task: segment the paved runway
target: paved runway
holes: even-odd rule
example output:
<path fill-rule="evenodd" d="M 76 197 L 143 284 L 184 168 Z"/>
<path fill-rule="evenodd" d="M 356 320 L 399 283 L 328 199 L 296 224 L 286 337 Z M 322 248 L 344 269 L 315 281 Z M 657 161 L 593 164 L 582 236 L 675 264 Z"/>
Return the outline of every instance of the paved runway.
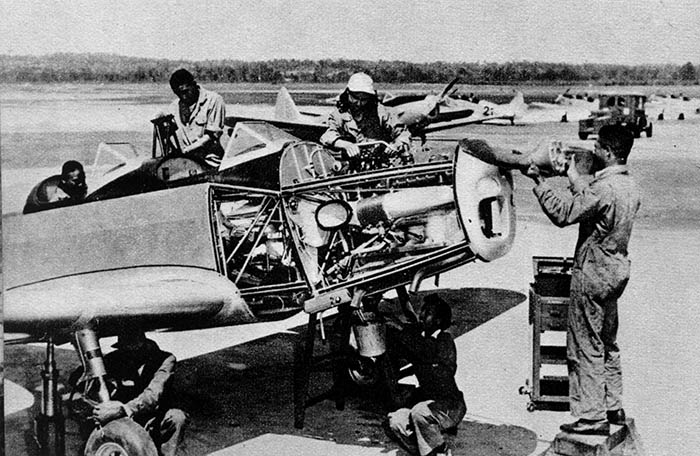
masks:
<path fill-rule="evenodd" d="M 645 196 L 640 223 L 635 227 L 631 242 L 632 278 L 620 302 L 620 335 L 625 385 L 624 401 L 628 415 L 634 419 L 649 456 L 700 454 L 700 435 L 695 428 L 700 421 L 700 368 L 696 347 L 700 346 L 700 318 L 696 307 L 700 299 L 700 283 L 697 262 L 700 240 L 696 222 L 700 200 L 698 185 L 697 122 L 664 124 L 653 139 L 641 139 L 634 160 L 640 160 Z M 294 454 L 403 455 L 392 443 L 387 442 L 377 424 L 381 418 L 367 400 L 350 400 L 345 411 L 337 412 L 328 401 L 308 409 L 306 429 L 297 432 L 291 424 L 291 342 L 297 335 L 285 331 L 304 323 L 304 314 L 289 321 L 221 329 L 156 335 L 163 348 L 173 351 L 181 361 L 180 373 L 189 402 L 198 407 L 187 440 L 195 454 Z M 526 411 L 527 398 L 517 392 L 531 374 L 531 328 L 528 324 L 528 301 L 503 307 L 487 321 L 481 321 L 456 339 L 459 356 L 458 383 L 465 394 L 469 411 L 456 440 L 460 454 L 527 456 L 541 453 L 556 435 L 558 425 L 571 419 L 567 412 Z M 469 297 L 479 295 L 478 290 L 501 290 L 526 296 L 532 277 L 532 255 L 571 256 L 577 228 L 557 229 L 533 209 L 526 181 L 515 179 L 521 187 L 516 197 L 519 209 L 529 204 L 530 210 L 519 215 L 516 240 L 511 252 L 493 263 L 468 265 L 441 276 L 439 289 L 467 289 Z M 44 350 L 38 347 L 7 347 L 5 354 L 5 376 L 31 389 L 41 380 L 38 373 Z M 31 443 L 24 440 L 31 427 L 26 410 L 6 416 L 7 455 L 32 455 Z M 79 362 L 74 352 L 60 350 L 63 375 Z M 499 129 L 496 133 L 515 144 L 521 139 Z M 519 127 L 513 133 L 529 139 L 530 128 Z M 425 281 L 423 289 L 435 288 L 432 279 Z M 467 302 L 460 316 L 469 317 Z M 103 350 L 111 345 L 111 340 L 102 340 Z M 75 436 L 69 434 L 69 444 L 74 445 Z M 663 222 L 654 222 L 659 214 L 664 216 Z M 255 387 L 256 393 L 242 388 Z"/>
<path fill-rule="evenodd" d="M 631 247 L 633 265 L 632 278 L 620 304 L 620 341 L 625 379 L 625 407 L 629 416 L 634 418 L 649 455 L 695 454 L 700 447 L 700 438 L 694 427 L 700 420 L 697 386 L 700 382 L 696 350 L 700 343 L 695 302 L 700 290 L 694 259 L 700 243 L 693 232 L 680 230 L 661 232 L 657 230 L 635 229 Z M 467 430 L 470 422 L 517 426 L 534 433 L 537 444 L 530 454 L 538 454 L 549 445 L 561 423 L 571 419 L 567 412 L 542 411 L 526 412 L 527 397 L 518 394 L 518 389 L 531 375 L 531 328 L 528 324 L 528 302 L 524 301 L 458 337 L 458 384 L 465 394 L 469 410 L 464 426 Z M 354 431 L 355 440 L 333 438 L 334 433 L 340 434 L 344 423 L 330 418 L 325 425 L 317 419 L 347 412 L 336 412 L 328 402 L 307 409 L 311 428 L 297 433 L 284 416 L 270 428 L 278 431 L 260 434 L 214 451 L 216 455 L 239 454 L 257 455 L 282 454 L 403 454 L 394 446 L 378 438 L 374 427 L 364 436 L 362 424 L 347 423 Z M 515 247 L 506 257 L 491 263 L 468 265 L 440 277 L 440 289 L 458 288 L 511 290 L 526 295 L 532 276 L 531 256 L 536 255 L 566 256 L 570 254 L 576 235 L 575 228 L 561 229 L 539 222 L 520 223 Z M 155 335 L 163 348 L 174 351 L 185 365 L 188 357 L 198 354 L 202 368 L 226 356 L 228 369 L 242 371 L 264 360 L 246 360 L 246 353 L 219 351 L 220 347 L 241 344 L 266 334 L 278 334 L 305 321 L 303 314 L 289 321 L 235 328 Z M 26 420 L 8 418 L 8 439 L 13 442 L 12 433 L 26 427 Z M 289 385 L 287 381 L 274 378 L 275 372 L 268 372 L 262 381 Z M 25 449 L 9 447 L 7 455 L 27 454 Z M 523 454 L 494 448 L 492 454 Z M 234 428 L 245 427 L 233 414 Z M 465 437 L 466 430 L 458 438 L 460 445 L 467 445 Z M 218 432 L 225 433 L 228 423 L 220 423 Z M 423 288 L 434 288 L 433 280 L 427 280 Z M 292 395 L 286 390 L 280 397 L 287 401 Z M 109 347 L 110 340 L 104 339 L 103 348 Z M 206 448 L 217 447 L 209 439 Z M 290 404 L 279 404 L 289 411 Z M 235 377 L 230 388 L 235 391 Z M 493 438 L 501 439 L 496 431 Z M 514 428 L 502 427 L 504 432 Z M 245 362 L 237 364 L 238 357 Z"/>

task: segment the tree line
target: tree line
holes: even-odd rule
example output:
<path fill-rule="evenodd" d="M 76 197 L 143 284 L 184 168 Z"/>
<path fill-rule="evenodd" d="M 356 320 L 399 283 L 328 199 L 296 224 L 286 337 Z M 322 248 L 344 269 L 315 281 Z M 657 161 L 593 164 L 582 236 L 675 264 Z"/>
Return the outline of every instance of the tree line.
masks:
<path fill-rule="evenodd" d="M 0 83 L 105 82 L 135 83 L 144 82 L 166 82 L 173 70 L 183 67 L 188 68 L 200 81 L 239 83 L 243 82 L 286 83 L 344 83 L 353 72 L 366 71 L 379 83 L 443 83 L 460 74 L 462 84 L 559 84 L 634 85 L 699 84 L 700 68 L 689 62 L 682 65 L 672 64 L 619 65 L 590 63 L 576 64 L 520 61 L 500 63 L 435 62 L 427 63 L 414 63 L 402 61 L 377 61 L 342 59 L 307 60 L 301 59 L 278 59 L 263 61 L 219 60 L 192 61 L 129 57 L 111 54 L 81 54 L 60 53 L 42 56 L 24 56 L 0 55 Z"/>

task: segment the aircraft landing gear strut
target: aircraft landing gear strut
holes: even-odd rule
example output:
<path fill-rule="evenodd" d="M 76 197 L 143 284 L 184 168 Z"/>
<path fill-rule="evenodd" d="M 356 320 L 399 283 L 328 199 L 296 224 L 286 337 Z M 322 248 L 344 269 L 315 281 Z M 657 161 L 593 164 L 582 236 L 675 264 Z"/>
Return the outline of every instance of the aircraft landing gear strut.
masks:
<path fill-rule="evenodd" d="M 42 456 L 65 456 L 65 420 L 62 411 L 61 398 L 58 392 L 58 380 L 59 372 L 56 367 L 53 338 L 48 339 L 46 353 L 46 360 L 41 373 L 42 379 L 42 395 L 40 407 L 40 412 L 35 419 L 35 437 Z"/>

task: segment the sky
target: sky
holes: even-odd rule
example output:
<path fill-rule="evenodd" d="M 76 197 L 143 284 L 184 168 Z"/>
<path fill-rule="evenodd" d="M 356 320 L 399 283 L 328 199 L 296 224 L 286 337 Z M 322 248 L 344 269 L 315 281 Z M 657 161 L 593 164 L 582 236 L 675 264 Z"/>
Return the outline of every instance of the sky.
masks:
<path fill-rule="evenodd" d="M 307 0 L 190 1 L 82 0 L 0 0 L 0 54 L 39 55 L 59 52 L 82 53 L 111 53 L 129 56 L 195 60 L 221 59 L 266 60 L 274 58 L 396 60 L 415 62 L 486 62 L 529 61 L 576 63 L 645 64 L 649 63 L 700 64 L 700 0 L 479 0 Z"/>

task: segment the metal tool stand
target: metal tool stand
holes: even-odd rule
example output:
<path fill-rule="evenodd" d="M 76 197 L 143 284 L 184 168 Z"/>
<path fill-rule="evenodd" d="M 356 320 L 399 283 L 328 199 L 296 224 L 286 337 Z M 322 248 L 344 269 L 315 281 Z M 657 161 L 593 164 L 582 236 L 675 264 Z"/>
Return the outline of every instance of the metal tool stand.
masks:
<path fill-rule="evenodd" d="M 344 410 L 346 398 L 357 388 L 349 374 L 359 357 L 355 350 L 349 343 L 353 322 L 353 309 L 348 305 L 340 305 L 329 335 L 328 353 L 314 355 L 314 344 L 321 327 L 317 314 L 310 314 L 304 338 L 295 346 L 294 387 L 294 426 L 299 429 L 303 428 L 306 408 L 326 400 L 334 401 L 337 410 Z M 370 370 L 375 379 L 373 387 L 378 388 L 387 408 L 394 410 L 398 402 L 397 381 L 386 353 L 373 359 L 365 358 L 367 362 L 371 362 Z M 329 366 L 332 372 L 332 385 L 324 392 L 315 396 L 309 396 L 309 388 L 312 371 L 328 370 Z"/>
<path fill-rule="evenodd" d="M 520 393 L 530 397 L 527 407 L 528 411 L 539 409 L 569 410 L 568 376 L 543 372 L 543 366 L 552 365 L 566 365 L 566 345 L 543 343 L 543 335 L 545 331 L 558 332 L 566 332 L 569 299 L 570 273 L 573 262 L 573 258 L 549 257 L 535 256 L 533 260 L 534 281 L 531 285 L 529 293 L 529 317 L 533 332 L 532 347 L 532 384 L 526 381 L 526 385 L 520 388 Z"/>
<path fill-rule="evenodd" d="M 332 353 L 314 357 L 314 344 L 317 334 L 319 320 L 317 314 L 311 313 L 303 342 L 296 345 L 295 352 L 294 383 L 294 426 L 299 429 L 303 428 L 306 408 L 327 399 L 335 400 L 336 410 L 343 410 L 345 405 L 345 393 L 347 385 L 342 371 L 344 364 L 341 360 L 347 356 L 348 347 L 343 345 L 340 353 Z M 322 394 L 314 397 L 309 397 L 308 392 L 311 372 L 317 370 L 327 362 L 333 363 L 333 384 L 329 390 Z M 343 308 L 339 310 L 336 322 L 340 329 L 340 340 L 348 340 L 350 332 L 350 309 Z"/>

